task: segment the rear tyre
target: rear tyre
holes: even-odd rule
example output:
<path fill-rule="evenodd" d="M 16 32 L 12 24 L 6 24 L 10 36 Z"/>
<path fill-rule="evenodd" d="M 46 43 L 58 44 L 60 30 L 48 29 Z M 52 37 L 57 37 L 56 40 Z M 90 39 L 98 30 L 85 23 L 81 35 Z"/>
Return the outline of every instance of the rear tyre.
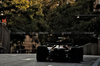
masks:
<path fill-rule="evenodd" d="M 36 57 L 37 61 L 46 61 L 47 57 L 49 56 L 49 52 L 46 46 L 38 46 L 37 48 L 37 52 Z"/>
<path fill-rule="evenodd" d="M 83 60 L 83 48 L 79 47 L 75 47 L 71 49 L 70 52 L 70 60 L 73 62 L 79 62 Z"/>

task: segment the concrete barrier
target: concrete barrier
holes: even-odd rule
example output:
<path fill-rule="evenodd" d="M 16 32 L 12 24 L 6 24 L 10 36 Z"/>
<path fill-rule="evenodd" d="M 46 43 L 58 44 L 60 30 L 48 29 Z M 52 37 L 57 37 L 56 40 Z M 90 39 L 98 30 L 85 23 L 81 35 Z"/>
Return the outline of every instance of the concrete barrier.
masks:
<path fill-rule="evenodd" d="M 91 53 L 91 45 L 90 47 L 91 44 L 89 42 L 87 45 L 86 43 L 83 47 L 83 51 L 84 55 L 90 55 Z"/>
<path fill-rule="evenodd" d="M 89 44 L 85 44 L 83 47 L 83 51 L 84 55 L 98 55 L 98 44 L 96 43 L 87 43 Z"/>
<path fill-rule="evenodd" d="M 98 55 L 100 55 L 100 39 L 98 39 Z"/>
<path fill-rule="evenodd" d="M 91 43 L 91 54 L 94 55 L 98 55 L 98 44 L 97 43 L 93 43 L 92 45 Z"/>

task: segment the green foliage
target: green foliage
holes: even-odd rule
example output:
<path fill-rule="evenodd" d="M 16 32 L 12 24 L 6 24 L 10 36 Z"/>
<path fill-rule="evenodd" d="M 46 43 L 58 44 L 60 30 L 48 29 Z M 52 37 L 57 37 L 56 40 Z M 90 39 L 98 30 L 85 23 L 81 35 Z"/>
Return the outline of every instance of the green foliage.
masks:
<path fill-rule="evenodd" d="M 13 32 L 18 32 L 23 31 L 27 32 L 34 31 L 41 31 L 41 30 L 45 31 L 45 28 L 49 27 L 45 24 L 47 22 L 44 21 L 44 17 L 41 1 L 39 0 L 40 1 L 30 0 L 9 0 L 11 1 L 7 0 L 9 1 L 4 1 L 3 4 L 5 11 L 6 16 L 7 14 L 8 28 Z M 41 27 L 37 24 L 44 24 L 42 25 L 41 26 Z M 41 29 L 42 28 L 44 29 Z"/>
<path fill-rule="evenodd" d="M 99 27 L 100 20 L 99 20 L 100 18 L 98 17 L 99 18 L 91 17 L 92 18 L 88 17 L 81 17 L 81 19 L 77 19 L 75 15 L 88 15 L 92 14 L 93 10 L 93 1 L 95 0 L 76 0 L 78 1 L 74 3 L 73 4 L 73 0 L 71 0 L 72 2 L 72 3 L 66 4 L 67 0 L 50 0 L 52 1 L 48 0 L 4 0 L 3 3 L 3 8 L 5 12 L 5 13 L 7 16 L 8 28 L 13 32 L 23 32 L 21 31 L 30 32 L 37 32 L 44 31 L 42 32 L 48 31 L 61 32 L 65 31 L 63 32 L 72 31 L 84 31 L 88 32 L 91 31 L 98 32 L 100 30 Z M 60 5 L 57 5 L 58 4 Z"/>
<path fill-rule="evenodd" d="M 100 30 L 99 28 L 99 24 L 100 20 L 99 20 L 100 18 L 98 17 L 99 18 L 91 17 L 86 17 L 84 16 L 79 18 L 81 19 L 77 19 L 75 15 L 89 15 L 93 13 L 93 0 L 78 0 L 78 1 L 73 4 L 74 5 L 70 4 L 62 4 L 62 5 L 52 9 L 53 10 L 48 9 L 50 10 L 46 13 L 45 17 L 46 15 L 45 19 L 48 23 L 52 31 L 57 32 L 55 31 L 60 32 L 74 31 L 87 32 L 98 32 Z M 82 35 L 79 39 L 78 37 L 80 36 L 77 36 L 74 38 L 75 42 L 75 44 L 84 44 L 88 42 L 92 42 L 90 41 L 90 37 L 88 36 L 84 36 Z"/>
<path fill-rule="evenodd" d="M 89 28 L 87 29 L 88 28 L 83 26 L 88 26 L 89 25 L 89 21 L 91 24 L 90 20 L 91 21 L 92 18 L 91 18 L 88 20 L 84 19 L 84 16 L 83 19 L 79 20 L 74 16 L 77 15 L 87 15 L 91 14 L 92 10 L 91 12 L 91 8 L 92 8 L 94 7 L 90 5 L 93 5 L 93 1 L 91 0 L 81 0 L 83 1 L 77 0 L 79 1 L 75 2 L 76 3 L 72 5 L 70 4 L 63 4 L 62 6 L 58 6 L 57 8 L 50 11 L 49 12 L 50 14 L 49 15 L 47 14 L 48 17 L 46 17 L 50 25 L 50 28 L 54 31 L 62 31 L 60 32 L 65 31 L 74 31 L 72 30 L 79 31 L 89 31 Z M 87 16 L 86 18 L 88 19 Z M 85 30 L 86 28 L 87 30 Z"/>

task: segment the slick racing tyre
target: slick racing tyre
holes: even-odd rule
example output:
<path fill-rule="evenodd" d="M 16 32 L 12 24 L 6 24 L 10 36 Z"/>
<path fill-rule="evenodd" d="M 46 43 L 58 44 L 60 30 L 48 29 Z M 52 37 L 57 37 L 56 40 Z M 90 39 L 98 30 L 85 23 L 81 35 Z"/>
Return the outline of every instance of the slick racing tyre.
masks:
<path fill-rule="evenodd" d="M 79 47 L 73 47 L 72 49 L 71 47 L 70 54 L 70 60 L 73 62 L 79 62 L 83 60 L 83 48 Z"/>
<path fill-rule="evenodd" d="M 37 52 L 36 57 L 37 61 L 46 61 L 47 56 L 48 58 L 49 52 L 49 51 L 46 46 L 38 46 L 37 48 Z"/>

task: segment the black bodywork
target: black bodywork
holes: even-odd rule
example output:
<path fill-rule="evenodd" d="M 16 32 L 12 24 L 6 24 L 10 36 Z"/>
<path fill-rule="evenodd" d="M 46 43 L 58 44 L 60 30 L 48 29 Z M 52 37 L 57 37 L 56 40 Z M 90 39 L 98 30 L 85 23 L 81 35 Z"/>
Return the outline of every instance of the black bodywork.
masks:
<path fill-rule="evenodd" d="M 37 61 L 71 61 L 71 62 L 80 62 L 80 61 L 83 61 L 83 47 L 77 46 L 77 47 L 76 46 L 73 47 L 69 50 L 65 48 L 55 48 L 53 50 L 49 50 L 47 46 L 39 46 L 37 47 L 37 54 L 36 54 L 36 59 L 37 59 Z M 59 45 L 62 45 L 58 43 L 57 45 L 59 44 Z M 54 43 L 53 43 L 54 44 Z M 63 43 L 62 43 L 63 44 Z"/>

